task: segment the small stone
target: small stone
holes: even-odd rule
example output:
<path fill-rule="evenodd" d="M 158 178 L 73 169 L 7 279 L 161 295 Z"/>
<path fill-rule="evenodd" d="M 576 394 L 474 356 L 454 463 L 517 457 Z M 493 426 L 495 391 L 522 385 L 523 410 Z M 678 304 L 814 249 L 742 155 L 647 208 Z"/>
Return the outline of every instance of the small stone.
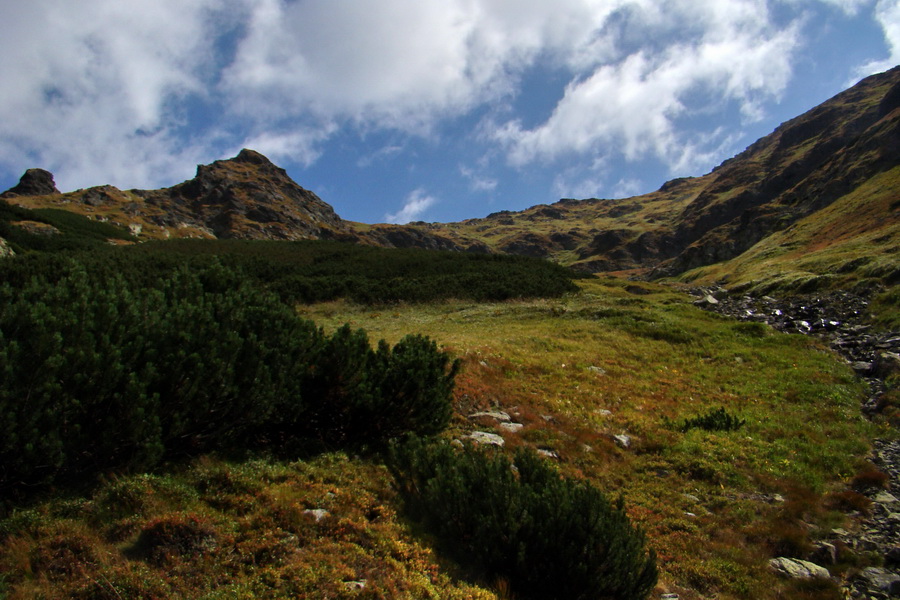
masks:
<path fill-rule="evenodd" d="M 815 545 L 815 548 L 809 557 L 812 562 L 821 565 L 835 565 L 837 562 L 837 549 L 835 545 L 827 542 L 820 542 Z"/>
<path fill-rule="evenodd" d="M 660 596 L 660 600 L 679 600 L 679 595 L 674 593 L 667 593 Z"/>
<path fill-rule="evenodd" d="M 600 409 L 595 412 L 601 416 L 611 416 L 612 412 L 608 410 L 604 409 Z"/>
<path fill-rule="evenodd" d="M 625 434 L 621 434 L 617 435 L 612 436 L 615 442 L 621 447 L 625 449 L 629 448 L 631 444 L 631 437 Z"/>
<path fill-rule="evenodd" d="M 770 568 L 780 575 L 793 579 L 802 579 L 825 578 L 830 577 L 830 573 L 825 568 L 808 561 L 784 557 L 780 557 L 769 560 Z"/>
<path fill-rule="evenodd" d="M 590 366 L 587 370 L 601 376 L 606 375 L 606 371 L 603 368 L 595 366 Z"/>
<path fill-rule="evenodd" d="M 516 433 L 523 429 L 524 425 L 520 423 L 506 422 L 500 424 L 500 427 L 506 431 L 513 433 Z"/>
<path fill-rule="evenodd" d="M 493 419 L 500 422 L 507 422 L 511 421 L 510 415 L 505 412 L 501 411 L 485 411 L 481 412 L 477 412 L 469 415 L 468 419 L 488 418 Z"/>
<path fill-rule="evenodd" d="M 872 369 L 872 363 L 868 362 L 861 361 L 857 361 L 850 364 L 855 372 L 861 375 L 866 375 L 870 373 Z"/>
<path fill-rule="evenodd" d="M 350 591 L 356 591 L 365 589 L 367 582 L 366 580 L 359 580 L 357 581 L 350 581 L 344 582 L 345 587 Z"/>
<path fill-rule="evenodd" d="M 885 491 L 880 491 L 872 498 L 873 502 L 880 504 L 894 504 L 898 503 L 898 499 L 891 494 Z"/>
<path fill-rule="evenodd" d="M 326 518 L 331 515 L 328 510 L 322 509 L 308 509 L 303 511 L 303 515 L 311 516 L 316 522 L 320 522 L 322 520 Z"/>
<path fill-rule="evenodd" d="M 505 441 L 500 435 L 487 432 L 475 431 L 466 437 L 477 444 L 490 445 L 494 445 L 500 447 L 504 446 Z"/>
<path fill-rule="evenodd" d="M 700 498 L 694 495 L 686 493 L 685 493 L 681 495 L 683 497 L 691 502 L 699 504 L 701 502 Z"/>
<path fill-rule="evenodd" d="M 559 460 L 559 456 L 558 453 L 552 450 L 544 449 L 538 449 L 537 452 L 540 455 L 550 459 Z"/>
<path fill-rule="evenodd" d="M 0 258 L 14 256 L 15 254 L 14 250 L 9 246 L 5 239 L 0 238 Z"/>

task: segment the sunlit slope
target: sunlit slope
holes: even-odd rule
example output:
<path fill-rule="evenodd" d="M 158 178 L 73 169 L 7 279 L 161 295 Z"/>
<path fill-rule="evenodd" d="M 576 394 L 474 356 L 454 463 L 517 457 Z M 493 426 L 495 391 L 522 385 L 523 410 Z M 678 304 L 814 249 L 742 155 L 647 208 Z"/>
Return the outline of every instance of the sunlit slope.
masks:
<path fill-rule="evenodd" d="M 684 279 L 706 284 L 722 283 L 758 294 L 776 289 L 801 292 L 835 288 L 870 290 L 882 284 L 896 285 L 900 279 L 900 166 L 876 176 L 830 205 L 769 236 L 735 259 L 707 267 L 700 268 L 685 274 Z"/>

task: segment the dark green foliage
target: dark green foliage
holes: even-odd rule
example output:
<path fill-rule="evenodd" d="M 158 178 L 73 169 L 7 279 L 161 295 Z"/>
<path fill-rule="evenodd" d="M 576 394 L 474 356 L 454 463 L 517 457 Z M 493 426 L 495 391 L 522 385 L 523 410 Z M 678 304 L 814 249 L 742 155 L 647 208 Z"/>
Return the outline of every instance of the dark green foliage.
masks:
<path fill-rule="evenodd" d="M 110 249 L 107 254 L 116 255 L 116 261 L 138 261 L 145 272 L 169 268 L 176 264 L 203 264 L 214 256 L 224 264 L 242 270 L 257 283 L 267 287 L 288 303 L 309 303 L 344 298 L 363 303 L 423 302 L 451 298 L 493 301 L 530 297 L 555 297 L 577 289 L 573 282 L 575 273 L 548 261 L 518 256 L 476 254 L 415 249 L 389 249 L 327 241 L 276 242 L 230 240 L 174 240 L 144 244 L 133 248 Z"/>
<path fill-rule="evenodd" d="M 382 340 L 374 352 L 364 331 L 344 326 L 321 345 L 303 382 L 302 397 L 317 399 L 303 414 L 304 422 L 298 425 L 310 437 L 323 436 L 321 441 L 332 447 L 354 442 L 376 443 L 413 431 L 428 435 L 442 431 L 449 422 L 452 410 L 450 401 L 458 363 L 439 350 L 433 341 L 418 335 L 406 336 L 392 348 Z"/>
<path fill-rule="evenodd" d="M 686 419 L 677 427 L 682 431 L 687 431 L 693 428 L 699 428 L 708 431 L 735 431 L 741 428 L 746 422 L 746 421 L 728 413 L 723 407 L 711 410 L 703 415 Z"/>
<path fill-rule="evenodd" d="M 81 250 L 99 248 L 107 245 L 108 239 L 132 240 L 133 238 L 126 229 L 108 223 L 98 222 L 72 212 L 58 209 L 40 209 L 32 210 L 10 204 L 0 198 L 0 237 L 6 239 L 17 253 L 32 251 L 46 251 Z M 61 233 L 52 235 L 43 235 L 31 233 L 22 228 L 11 224 L 18 221 L 34 221 L 56 227 Z"/>
<path fill-rule="evenodd" d="M 297 439 L 344 446 L 384 443 L 388 438 L 409 431 L 430 435 L 442 429 L 449 419 L 455 365 L 433 342 L 421 337 L 408 337 L 392 348 L 383 342 L 374 350 L 364 332 L 343 328 L 330 337 L 241 273 L 215 262 L 192 271 L 183 266 L 139 289 L 122 276 L 100 269 L 90 270 L 72 258 L 29 259 L 21 263 L 35 268 L 32 274 L 11 267 L 0 289 L 0 491 L 19 491 L 34 486 L 66 481 L 109 470 L 142 469 L 156 464 L 160 459 L 205 451 L 275 445 L 279 448 L 307 444 Z"/>
<path fill-rule="evenodd" d="M 504 455 L 467 448 L 461 450 L 444 443 L 428 444 L 415 438 L 393 448 L 390 464 L 409 514 L 422 521 L 459 560 L 487 579 L 505 578 L 517 597 L 547 600 L 562 599 L 646 599 L 658 579 L 654 554 L 646 550 L 643 533 L 631 525 L 620 500 L 614 504 L 589 483 L 562 477 L 554 467 L 530 450 L 517 451 L 513 465 Z"/>

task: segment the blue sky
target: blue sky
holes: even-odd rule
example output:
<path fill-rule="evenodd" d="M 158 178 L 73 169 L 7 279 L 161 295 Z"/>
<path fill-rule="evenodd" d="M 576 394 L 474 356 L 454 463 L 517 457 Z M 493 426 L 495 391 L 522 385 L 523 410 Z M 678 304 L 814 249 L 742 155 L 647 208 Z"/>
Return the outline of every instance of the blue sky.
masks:
<path fill-rule="evenodd" d="M 168 187 L 193 176 L 197 165 L 234 156 L 243 146 L 259 150 L 334 207 L 343 218 L 364 222 L 455 221 L 570 198 L 616 198 L 652 191 L 672 177 L 704 174 L 760 137 L 868 75 L 900 63 L 900 0 L 377 0 L 29 0 L 0 1 L 0 190 L 13 186 L 27 167 L 52 170 L 61 191 L 110 183 L 123 189 Z"/>

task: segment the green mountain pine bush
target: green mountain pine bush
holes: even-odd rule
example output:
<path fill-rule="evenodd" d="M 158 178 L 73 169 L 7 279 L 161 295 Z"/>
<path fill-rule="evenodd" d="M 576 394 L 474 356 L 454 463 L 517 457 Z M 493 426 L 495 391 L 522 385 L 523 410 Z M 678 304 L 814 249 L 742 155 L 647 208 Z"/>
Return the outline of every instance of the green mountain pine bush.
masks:
<path fill-rule="evenodd" d="M 178 267 L 153 285 L 137 287 L 124 276 L 100 268 L 92 270 L 74 259 L 55 257 L 50 261 L 30 260 L 31 274 L 12 266 L 0 288 L 0 490 L 5 498 L 31 487 L 76 480 L 102 471 L 146 469 L 165 457 L 307 440 L 343 447 L 385 443 L 389 437 L 410 431 L 422 434 L 434 434 L 448 423 L 455 365 L 433 342 L 421 337 L 408 337 L 392 348 L 383 342 L 374 350 L 364 332 L 343 328 L 330 337 L 239 271 L 214 261 L 204 268 Z"/>
<path fill-rule="evenodd" d="M 658 581 L 654 553 L 646 551 L 643 533 L 631 525 L 620 500 L 614 504 L 589 483 L 562 477 L 556 469 L 532 450 L 518 450 L 512 464 L 504 454 L 467 448 L 459 450 L 446 443 L 428 443 L 416 438 L 393 445 L 390 463 L 399 491 L 411 516 L 423 522 L 459 561 L 488 580 L 505 579 L 516 597 L 547 600 L 630 599 L 645 599 Z"/>

